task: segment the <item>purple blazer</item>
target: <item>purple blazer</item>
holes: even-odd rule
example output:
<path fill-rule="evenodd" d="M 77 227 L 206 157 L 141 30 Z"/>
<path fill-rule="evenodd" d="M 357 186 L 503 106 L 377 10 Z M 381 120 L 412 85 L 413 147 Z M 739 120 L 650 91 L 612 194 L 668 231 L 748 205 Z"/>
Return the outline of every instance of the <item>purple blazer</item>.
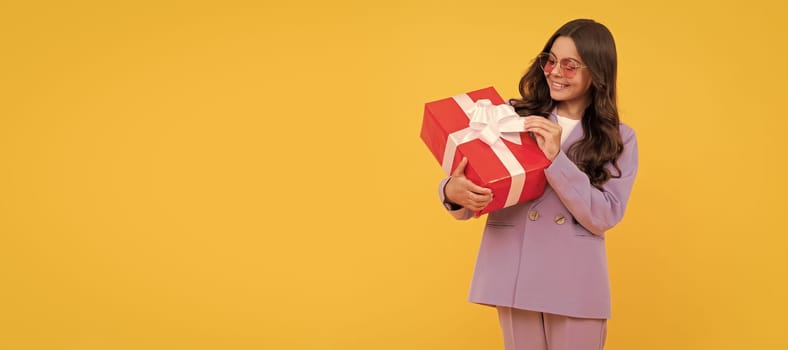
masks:
<path fill-rule="evenodd" d="M 625 148 L 617 163 L 623 175 L 619 178 L 612 178 L 603 185 L 601 190 L 592 186 L 587 176 L 565 154 L 569 147 L 583 137 L 582 125 L 578 124 L 567 137 L 554 161 L 545 171 L 548 184 L 543 195 L 536 199 L 489 213 L 480 246 L 469 297 L 470 302 L 585 318 L 609 318 L 611 314 L 608 272 L 605 245 L 605 232 L 616 225 L 623 217 L 638 167 L 638 153 L 635 131 L 622 123 L 620 129 Z M 472 217 L 470 210 L 463 208 L 449 213 L 462 220 Z M 439 189 L 441 200 L 445 202 L 443 189 L 448 179 L 443 179 Z M 548 117 L 555 122 L 555 114 Z"/>

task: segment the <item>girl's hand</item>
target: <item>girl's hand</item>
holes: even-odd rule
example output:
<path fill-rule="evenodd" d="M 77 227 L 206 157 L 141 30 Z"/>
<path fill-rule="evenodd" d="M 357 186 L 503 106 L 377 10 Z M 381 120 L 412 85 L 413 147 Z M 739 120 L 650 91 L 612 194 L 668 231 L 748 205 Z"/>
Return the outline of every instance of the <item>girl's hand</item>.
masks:
<path fill-rule="evenodd" d="M 539 147 L 548 159 L 554 160 L 560 150 L 560 146 L 562 129 L 558 124 L 540 116 L 526 116 L 524 121 L 525 131 L 532 132 Z"/>
<path fill-rule="evenodd" d="M 492 199 L 492 190 L 478 186 L 465 177 L 464 173 L 467 162 L 467 158 L 463 158 L 455 170 L 452 174 L 450 179 L 444 188 L 446 199 L 450 202 L 456 204 L 474 211 L 479 211 L 488 205 Z"/>

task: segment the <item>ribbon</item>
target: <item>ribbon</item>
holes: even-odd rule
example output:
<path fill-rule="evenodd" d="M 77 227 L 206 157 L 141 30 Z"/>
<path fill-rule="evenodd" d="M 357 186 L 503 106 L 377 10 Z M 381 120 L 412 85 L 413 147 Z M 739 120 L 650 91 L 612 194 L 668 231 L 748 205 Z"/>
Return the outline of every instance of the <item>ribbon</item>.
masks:
<path fill-rule="evenodd" d="M 519 133 L 525 131 L 523 123 L 512 107 L 506 104 L 498 105 L 493 105 L 489 99 L 481 99 L 475 102 L 466 94 L 462 94 L 453 97 L 454 101 L 461 107 L 470 121 L 467 128 L 451 133 L 448 138 L 443 158 L 442 165 L 445 172 L 450 176 L 452 163 L 454 159 L 457 147 L 461 144 L 479 139 L 488 144 L 510 174 L 511 180 L 511 186 L 504 207 L 508 207 L 517 204 L 524 186 L 526 174 L 524 169 L 508 147 L 503 143 L 502 139 L 518 144 L 523 144 Z"/>

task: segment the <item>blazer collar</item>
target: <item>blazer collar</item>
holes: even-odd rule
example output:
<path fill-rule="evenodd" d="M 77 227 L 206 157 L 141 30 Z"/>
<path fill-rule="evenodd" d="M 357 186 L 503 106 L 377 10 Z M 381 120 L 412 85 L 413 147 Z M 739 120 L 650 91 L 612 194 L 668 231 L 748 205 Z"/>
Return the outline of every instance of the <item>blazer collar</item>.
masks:
<path fill-rule="evenodd" d="M 567 137 L 565 141 L 561 145 L 560 149 L 566 153 L 571 145 L 580 140 L 581 140 L 584 135 L 584 133 L 582 125 L 582 121 L 576 125 Z M 553 122 L 557 123 L 557 107 L 553 109 L 553 110 L 548 118 Z"/>

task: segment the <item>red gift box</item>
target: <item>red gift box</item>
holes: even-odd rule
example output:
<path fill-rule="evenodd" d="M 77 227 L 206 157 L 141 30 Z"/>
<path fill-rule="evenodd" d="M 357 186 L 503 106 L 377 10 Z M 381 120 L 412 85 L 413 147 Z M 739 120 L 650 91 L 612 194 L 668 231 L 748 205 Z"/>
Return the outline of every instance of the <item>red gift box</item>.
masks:
<path fill-rule="evenodd" d="M 510 106 L 506 104 L 492 86 L 449 98 L 426 103 L 421 133 L 422 139 L 449 176 L 464 156 L 468 158 L 465 174 L 467 178 L 480 186 L 490 188 L 493 192 L 493 201 L 483 209 L 475 213 L 476 217 L 489 212 L 518 204 L 542 196 L 546 183 L 544 169 L 551 164 L 533 139 L 528 134 L 523 132 L 523 121 Z"/>

